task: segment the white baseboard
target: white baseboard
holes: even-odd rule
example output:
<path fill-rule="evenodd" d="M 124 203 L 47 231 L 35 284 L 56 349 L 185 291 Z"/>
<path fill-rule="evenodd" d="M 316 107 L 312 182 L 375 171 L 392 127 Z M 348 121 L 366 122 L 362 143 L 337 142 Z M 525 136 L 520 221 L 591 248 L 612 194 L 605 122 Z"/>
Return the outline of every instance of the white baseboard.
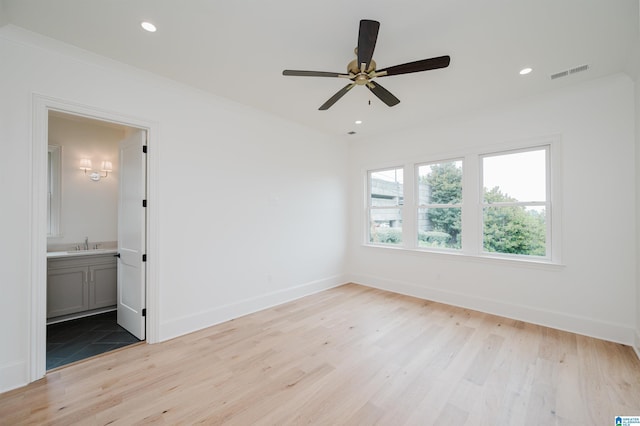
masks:
<path fill-rule="evenodd" d="M 520 305 L 511 304 L 496 300 L 463 294 L 411 283 L 388 280 L 366 275 L 351 275 L 351 282 L 379 289 L 465 308 L 527 322 L 600 339 L 632 346 L 634 345 L 634 332 L 633 328 L 619 324 L 595 320 L 591 318 Z M 636 334 L 635 341 L 640 342 L 639 338 Z M 637 343 L 634 348 L 638 351 Z"/>
<path fill-rule="evenodd" d="M 199 330 L 249 314 L 288 302 L 312 294 L 348 283 L 344 275 L 335 276 L 268 293 L 263 295 L 246 299 L 233 303 L 221 306 L 205 311 L 164 322 L 160 324 L 160 342 Z"/>
<path fill-rule="evenodd" d="M 636 330 L 635 335 L 635 339 L 633 347 L 638 358 L 640 359 L 640 330 Z"/>
<path fill-rule="evenodd" d="M 16 362 L 18 363 L 8 364 L 0 367 L 0 393 L 4 392 L 23 386 L 27 384 L 27 366 L 25 362 Z"/>

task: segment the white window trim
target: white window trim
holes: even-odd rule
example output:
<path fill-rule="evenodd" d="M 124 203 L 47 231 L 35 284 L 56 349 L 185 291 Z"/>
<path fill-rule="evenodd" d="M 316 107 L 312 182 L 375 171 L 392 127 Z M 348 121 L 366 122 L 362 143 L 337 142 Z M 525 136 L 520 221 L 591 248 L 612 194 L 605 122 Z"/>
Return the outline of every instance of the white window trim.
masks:
<path fill-rule="evenodd" d="M 412 182 L 417 182 L 419 175 L 419 168 L 422 166 L 460 161 L 462 164 L 462 202 L 454 204 L 419 204 L 419 184 L 415 184 L 413 199 L 414 203 L 414 208 L 413 210 L 416 223 L 415 230 L 412 234 L 415 241 L 414 245 L 416 250 L 439 252 L 462 253 L 464 249 L 464 246 L 459 249 L 435 247 L 420 247 L 418 240 L 418 220 L 419 210 L 422 208 L 460 208 L 463 213 L 464 211 L 463 202 L 464 204 L 465 173 L 465 157 L 455 157 L 438 160 L 416 163 L 413 168 L 414 170 L 414 174 Z M 461 220 L 461 229 L 465 230 L 464 216 Z M 464 232 L 461 232 L 462 241 L 464 241 Z"/>
<path fill-rule="evenodd" d="M 562 248 L 563 236 L 562 231 L 561 174 L 562 155 L 560 135 L 551 135 L 486 146 L 417 158 L 361 168 L 364 179 L 364 220 L 362 245 L 366 247 L 390 249 L 423 255 L 436 255 L 460 257 L 483 262 L 514 264 L 515 263 L 525 266 L 545 265 L 554 266 L 562 266 Z M 528 151 L 548 145 L 547 158 L 547 182 L 549 189 L 547 202 L 550 206 L 546 211 L 548 223 L 547 232 L 548 256 L 544 257 L 483 252 L 482 243 L 482 193 L 481 156 L 512 151 Z M 417 247 L 417 190 L 415 186 L 418 165 L 451 161 L 463 160 L 462 250 L 452 249 Z M 403 243 L 399 245 L 369 243 L 369 173 L 390 168 L 404 168 Z"/>
<path fill-rule="evenodd" d="M 51 170 L 49 170 L 48 183 L 48 199 L 49 227 L 47 235 L 48 238 L 61 237 L 61 204 L 62 182 L 61 176 L 62 164 L 62 147 L 58 145 L 48 145 L 48 152 L 51 157 Z"/>
<path fill-rule="evenodd" d="M 365 174 L 365 195 L 365 209 L 364 232 L 364 239 L 363 244 L 371 246 L 386 247 L 405 247 L 404 243 L 405 243 L 407 235 L 405 229 L 405 223 L 406 219 L 405 215 L 406 199 L 406 168 L 402 165 L 392 165 L 385 167 L 379 167 L 375 169 L 368 169 Z M 405 196 L 403 198 L 403 203 L 396 206 L 381 206 L 373 207 L 371 204 L 371 193 L 372 189 L 371 184 L 371 174 L 382 171 L 392 170 L 393 169 L 403 169 L 403 187 Z M 402 233 L 402 243 L 398 244 L 371 242 L 371 226 L 370 221 L 372 209 L 389 209 L 400 210 L 403 224 Z"/>
<path fill-rule="evenodd" d="M 553 204 L 551 198 L 551 143 L 531 146 L 524 148 L 509 149 L 493 152 L 480 154 L 478 163 L 479 169 L 478 175 L 480 195 L 480 210 L 477 216 L 479 221 L 480 241 L 479 248 L 481 255 L 489 257 L 499 257 L 519 259 L 533 259 L 550 262 L 553 258 L 553 247 L 552 240 L 554 233 L 552 232 L 554 221 L 551 214 Z M 493 203 L 489 204 L 484 202 L 483 161 L 484 157 L 490 157 L 500 155 L 507 155 L 534 151 L 545 150 L 545 161 L 546 187 L 545 189 L 546 197 L 545 201 L 536 200 Z M 483 209 L 488 206 L 499 207 L 522 206 L 545 206 L 546 233 L 545 238 L 545 256 L 533 256 L 513 254 L 488 252 L 484 250 L 484 241 L 483 228 L 484 230 Z"/>

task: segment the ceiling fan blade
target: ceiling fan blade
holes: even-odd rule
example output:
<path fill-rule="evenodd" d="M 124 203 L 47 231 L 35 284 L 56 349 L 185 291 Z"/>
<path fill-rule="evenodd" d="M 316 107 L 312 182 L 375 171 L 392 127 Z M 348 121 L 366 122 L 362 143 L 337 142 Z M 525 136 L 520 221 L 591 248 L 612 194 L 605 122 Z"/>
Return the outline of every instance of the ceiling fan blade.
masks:
<path fill-rule="evenodd" d="M 281 73 L 285 76 L 295 76 L 318 77 L 344 77 L 349 78 L 348 74 L 339 73 L 335 72 L 310 71 L 296 70 L 285 70 Z"/>
<path fill-rule="evenodd" d="M 368 20 L 361 20 L 359 30 L 357 51 L 358 61 L 358 68 L 362 70 L 362 64 L 365 63 L 364 72 L 368 69 L 372 59 L 377 39 L 380 24 L 378 21 Z"/>
<path fill-rule="evenodd" d="M 356 85 L 355 83 L 351 83 L 342 88 L 342 89 L 335 94 L 321 106 L 320 105 L 319 110 L 327 110 L 349 91 L 351 89 Z"/>
<path fill-rule="evenodd" d="M 376 82 L 371 81 L 367 83 L 367 85 L 371 92 L 381 100 L 388 106 L 391 107 L 397 105 L 401 101 L 397 98 L 386 89 L 382 86 Z"/>
<path fill-rule="evenodd" d="M 403 74 L 412 73 L 448 67 L 450 63 L 450 56 L 441 56 L 412 62 L 394 66 L 379 70 L 376 71 L 376 76 L 379 77 Z"/>

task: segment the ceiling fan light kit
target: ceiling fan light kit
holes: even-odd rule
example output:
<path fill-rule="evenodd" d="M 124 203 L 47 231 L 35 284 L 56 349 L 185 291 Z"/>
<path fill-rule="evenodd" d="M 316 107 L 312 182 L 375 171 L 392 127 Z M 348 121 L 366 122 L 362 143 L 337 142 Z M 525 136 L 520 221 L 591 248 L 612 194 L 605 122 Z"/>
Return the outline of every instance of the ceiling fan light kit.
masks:
<path fill-rule="evenodd" d="M 358 44 L 355 50 L 356 58 L 347 65 L 347 74 L 333 72 L 294 70 L 283 70 L 283 76 L 321 77 L 348 78 L 351 82 L 345 86 L 320 106 L 319 110 L 327 110 L 356 85 L 365 86 L 377 97 L 389 107 L 397 105 L 401 101 L 373 79 L 388 76 L 412 73 L 448 67 L 450 62 L 450 56 L 443 56 L 420 60 L 390 67 L 380 70 L 376 70 L 376 62 L 372 59 L 378 35 L 380 23 L 373 20 L 361 20 L 358 37 Z"/>

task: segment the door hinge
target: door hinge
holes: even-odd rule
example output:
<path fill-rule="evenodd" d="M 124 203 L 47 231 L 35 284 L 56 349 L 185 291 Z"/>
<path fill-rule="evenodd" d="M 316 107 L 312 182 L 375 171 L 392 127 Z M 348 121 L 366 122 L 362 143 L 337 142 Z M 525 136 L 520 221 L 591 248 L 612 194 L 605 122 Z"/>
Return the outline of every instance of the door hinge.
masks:
<path fill-rule="evenodd" d="M 144 254 L 142 256 L 142 262 L 146 262 L 147 260 L 147 256 L 148 255 Z"/>
<path fill-rule="evenodd" d="M 142 200 L 142 206 L 146 208 L 147 206 L 147 200 L 145 199 L 146 200 Z"/>
<path fill-rule="evenodd" d="M 147 151 L 147 145 L 143 145 L 142 147 L 143 153 L 145 153 L 146 155 Z"/>
<path fill-rule="evenodd" d="M 146 308 L 143 308 L 142 311 L 142 316 L 145 317 L 146 317 Z"/>

